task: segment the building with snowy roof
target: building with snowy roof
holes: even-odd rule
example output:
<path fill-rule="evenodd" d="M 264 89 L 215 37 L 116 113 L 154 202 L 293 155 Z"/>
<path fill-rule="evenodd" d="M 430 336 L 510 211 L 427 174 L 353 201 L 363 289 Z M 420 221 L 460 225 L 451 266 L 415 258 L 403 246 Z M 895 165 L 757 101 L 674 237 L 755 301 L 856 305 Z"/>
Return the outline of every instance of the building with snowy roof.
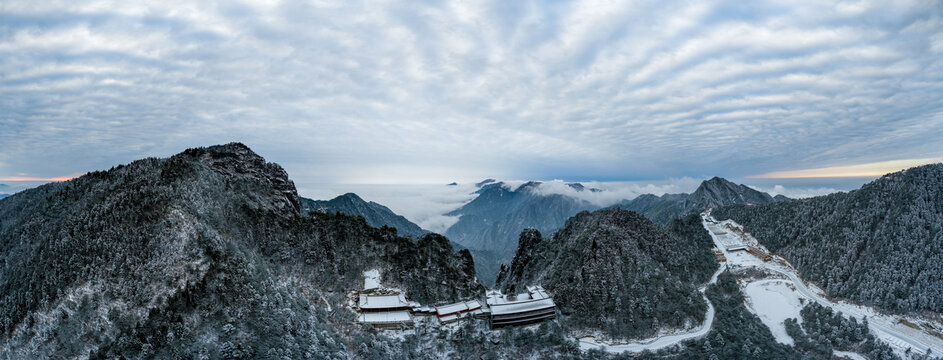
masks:
<path fill-rule="evenodd" d="M 358 322 L 380 328 L 399 329 L 411 328 L 414 324 L 414 320 L 413 316 L 409 311 L 419 304 L 414 302 L 410 302 L 405 299 L 405 295 L 401 293 L 393 293 L 389 294 L 359 294 L 358 309 L 360 313 L 358 317 Z"/>
<path fill-rule="evenodd" d="M 409 328 L 414 325 L 413 316 L 407 311 L 383 311 L 381 312 L 363 312 L 358 317 L 358 321 L 363 324 L 368 324 L 380 328 L 385 328 L 400 329 Z"/>
<path fill-rule="evenodd" d="M 391 294 L 360 294 L 359 299 L 358 306 L 361 311 L 369 312 L 403 310 L 410 310 L 416 304 L 410 302 L 405 299 L 405 295 L 401 293 L 393 293 Z"/>
<path fill-rule="evenodd" d="M 487 302 L 490 312 L 490 327 L 494 329 L 509 326 L 525 325 L 540 322 L 555 317 L 555 304 L 549 294 L 541 286 L 529 286 L 526 293 L 506 296 L 496 291 L 489 291 Z"/>
<path fill-rule="evenodd" d="M 441 323 L 449 323 L 465 317 L 480 314 L 482 310 L 482 304 L 477 300 L 471 300 L 469 301 L 461 302 L 439 306 L 435 308 L 436 312 L 436 315 Z"/>

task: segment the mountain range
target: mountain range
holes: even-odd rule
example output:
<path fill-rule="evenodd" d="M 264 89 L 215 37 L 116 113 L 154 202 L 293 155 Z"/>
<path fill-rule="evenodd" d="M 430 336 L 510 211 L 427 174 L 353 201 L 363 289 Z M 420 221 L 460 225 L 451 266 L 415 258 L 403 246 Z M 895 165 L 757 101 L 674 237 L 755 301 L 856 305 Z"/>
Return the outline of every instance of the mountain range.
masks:
<path fill-rule="evenodd" d="M 480 183 L 478 197 L 456 211 L 465 244 L 454 244 L 444 236 L 427 232 L 383 206 L 348 193 L 326 202 L 300 198 L 286 171 L 237 143 L 188 150 L 168 158 L 151 158 L 18 192 L 0 201 L 0 358 L 319 358 L 323 359 L 502 358 L 607 358 L 601 351 L 581 351 L 573 334 L 598 334 L 611 339 L 638 339 L 692 327 L 703 322 L 707 304 L 699 291 L 719 266 L 709 248 L 713 243 L 696 213 L 709 207 L 718 219 L 734 219 L 831 296 L 875 306 L 887 312 L 939 316 L 943 306 L 943 164 L 923 166 L 884 176 L 851 192 L 798 200 L 776 197 L 718 178 L 704 181 L 694 193 L 641 197 L 604 210 L 570 196 L 541 192 L 536 181 L 513 188 L 493 180 Z M 735 273 L 724 272 L 703 291 L 717 311 L 709 334 L 654 353 L 635 354 L 642 358 L 709 358 L 709 354 L 749 358 L 831 358 L 833 349 L 857 349 L 873 358 L 894 358 L 892 351 L 868 334 L 868 326 L 815 307 L 802 310 L 802 324 L 788 322 L 797 345 L 782 345 L 747 307 Z M 362 287 L 364 270 L 380 269 L 383 284 L 403 289 L 413 301 L 433 305 L 477 298 L 483 295 L 478 258 L 499 259 L 489 249 L 511 251 L 503 266 L 495 260 L 495 288 L 511 294 L 538 283 L 554 296 L 559 318 L 530 329 L 491 331 L 472 321 L 444 330 L 423 325 L 413 333 L 394 337 L 358 323 L 350 308 L 350 290 Z M 572 184 L 575 191 L 602 191 Z M 489 234 L 490 239 L 473 233 L 478 229 Z M 512 240 L 503 237 L 518 228 Z"/>
<path fill-rule="evenodd" d="M 717 208 L 729 205 L 740 204 L 764 204 L 789 200 L 785 196 L 779 195 L 773 197 L 768 194 L 741 184 L 736 184 L 718 176 L 702 182 L 698 188 L 691 194 L 667 194 L 660 196 L 649 194 L 642 195 L 632 200 L 625 200 L 613 206 L 614 207 L 639 212 L 658 224 L 664 224 L 673 219 L 686 215 L 699 212 L 709 208 Z"/>
<path fill-rule="evenodd" d="M 572 196 L 540 191 L 541 182 L 530 181 L 515 188 L 493 179 L 487 179 L 477 184 L 477 197 L 460 208 L 445 215 L 460 216 L 459 220 L 447 230 L 445 235 L 454 242 L 473 251 L 479 276 L 484 284 L 490 285 L 501 264 L 511 261 L 518 244 L 518 236 L 523 230 L 533 228 L 544 234 L 552 234 L 563 226 L 568 219 L 583 210 L 597 210 L 599 206 Z M 734 204 L 762 204 L 788 200 L 781 196 L 773 197 L 766 193 L 717 177 L 705 181 L 691 194 L 642 195 L 632 200 L 626 200 L 610 207 L 635 211 L 663 226 L 672 220 L 710 208 Z M 579 183 L 569 183 L 568 186 L 577 191 L 599 192 L 604 190 L 586 187 Z"/>
<path fill-rule="evenodd" d="M 375 227 L 389 226 L 395 228 L 399 234 L 404 235 L 418 237 L 429 232 L 402 216 L 395 213 L 387 207 L 372 201 L 368 202 L 364 200 L 354 193 L 347 193 L 326 201 L 322 200 L 314 200 L 302 197 L 299 197 L 300 205 L 302 210 L 310 212 L 344 213 L 364 217 L 368 224 Z"/>
<path fill-rule="evenodd" d="M 517 235 L 526 228 L 534 228 L 542 232 L 550 233 L 561 227 L 568 218 L 581 211 L 596 209 L 595 205 L 583 200 L 560 194 L 545 194 L 538 191 L 541 182 L 528 182 L 513 189 L 506 183 L 489 180 L 479 183 L 480 189 L 476 191 L 477 197 L 460 208 L 444 215 L 451 216 L 460 216 L 459 220 L 446 230 L 445 235 L 453 241 L 470 249 L 490 251 L 500 254 L 512 254 L 517 246 Z M 582 185 L 570 184 L 574 189 L 582 189 Z"/>

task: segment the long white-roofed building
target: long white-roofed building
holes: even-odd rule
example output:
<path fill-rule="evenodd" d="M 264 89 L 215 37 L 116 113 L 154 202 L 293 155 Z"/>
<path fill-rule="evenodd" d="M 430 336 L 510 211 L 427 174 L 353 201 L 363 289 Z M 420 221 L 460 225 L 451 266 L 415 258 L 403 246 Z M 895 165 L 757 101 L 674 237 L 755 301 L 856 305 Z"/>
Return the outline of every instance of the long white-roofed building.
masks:
<path fill-rule="evenodd" d="M 356 307 L 359 312 L 358 321 L 363 324 L 369 324 L 375 327 L 386 328 L 408 328 L 414 325 L 413 315 L 409 312 L 414 308 L 419 307 L 418 303 L 407 301 L 406 297 L 399 289 L 385 288 L 379 282 L 380 274 L 378 270 L 369 270 L 364 273 L 365 278 L 364 289 L 357 297 Z"/>
<path fill-rule="evenodd" d="M 414 304 L 406 300 L 404 294 L 400 293 L 394 293 L 390 294 L 360 294 L 359 299 L 358 306 L 361 311 L 382 311 L 405 310 L 410 310 Z"/>
<path fill-rule="evenodd" d="M 453 322 L 470 315 L 476 315 L 481 312 L 482 306 L 478 300 L 470 300 L 436 307 L 436 314 L 441 324 L 442 323 L 448 323 Z"/>
<path fill-rule="evenodd" d="M 414 325 L 413 317 L 409 311 L 383 311 L 381 312 L 364 312 L 359 315 L 358 320 L 360 323 L 367 324 L 380 328 L 408 328 Z"/>
<path fill-rule="evenodd" d="M 554 318 L 556 308 L 551 296 L 541 286 L 531 286 L 527 288 L 527 293 L 506 296 L 497 291 L 489 291 L 487 301 L 490 311 L 490 327 L 493 329 L 508 326 L 526 325 Z"/>

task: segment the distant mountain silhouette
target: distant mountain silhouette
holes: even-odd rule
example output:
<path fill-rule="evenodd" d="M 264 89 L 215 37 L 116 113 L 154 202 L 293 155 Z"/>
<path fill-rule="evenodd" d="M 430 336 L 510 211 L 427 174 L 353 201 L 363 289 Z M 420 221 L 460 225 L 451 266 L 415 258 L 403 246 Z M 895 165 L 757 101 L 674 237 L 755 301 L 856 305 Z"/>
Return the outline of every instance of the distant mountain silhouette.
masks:
<path fill-rule="evenodd" d="M 702 182 L 698 188 L 691 194 L 667 194 L 660 196 L 649 194 L 642 195 L 634 199 L 623 201 L 611 207 L 635 211 L 644 215 L 656 223 L 665 224 L 672 219 L 679 218 L 685 215 L 699 212 L 705 209 L 737 204 L 765 204 L 789 199 L 779 194 L 776 200 L 768 194 L 741 184 L 736 184 L 720 177 L 714 177 Z"/>
<path fill-rule="evenodd" d="M 336 197 L 328 201 L 307 199 L 302 197 L 299 199 L 302 209 L 306 211 L 335 213 L 340 212 L 351 215 L 364 217 L 368 224 L 375 227 L 389 226 L 397 229 L 399 234 L 417 237 L 429 232 L 424 230 L 404 217 L 395 213 L 385 206 L 374 202 L 367 202 L 354 193 L 348 193 Z"/>

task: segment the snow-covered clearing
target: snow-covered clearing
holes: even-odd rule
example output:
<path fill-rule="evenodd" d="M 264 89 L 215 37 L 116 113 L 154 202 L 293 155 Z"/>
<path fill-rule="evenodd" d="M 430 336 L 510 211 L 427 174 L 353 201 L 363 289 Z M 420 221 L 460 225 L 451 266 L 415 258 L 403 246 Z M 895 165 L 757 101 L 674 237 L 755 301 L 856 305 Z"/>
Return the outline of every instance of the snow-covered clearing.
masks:
<path fill-rule="evenodd" d="M 742 226 L 731 220 L 717 222 L 708 212 L 702 215 L 703 225 L 727 260 L 712 277 L 709 284 L 715 282 L 718 275 L 728 267 L 732 269 L 754 267 L 782 275 L 783 279 L 765 279 L 748 283 L 743 287 L 748 309 L 757 315 L 771 330 L 777 341 L 786 344 L 793 344 L 794 340 L 785 333 L 784 319 L 795 318 L 801 321 L 799 312 L 806 303 L 813 301 L 849 316 L 868 319 L 869 327 L 877 337 L 891 346 L 897 354 L 903 357 L 908 349 L 917 354 L 924 354 L 929 350 L 937 356 L 943 353 L 943 339 L 921 330 L 906 325 L 902 320 L 916 324 L 936 324 L 936 328 L 943 328 L 943 324 L 936 323 L 932 320 L 907 316 L 882 314 L 872 308 L 841 301 L 834 301 L 827 298 L 822 290 L 811 284 L 807 284 L 800 279 L 797 270 L 783 258 L 773 255 L 771 261 L 765 261 L 742 248 L 751 247 L 769 253 L 753 236 L 743 230 Z M 665 348 L 689 339 L 699 338 L 707 334 L 713 323 L 714 307 L 708 300 L 708 309 L 705 322 L 698 327 L 687 331 L 662 333 L 652 338 L 622 343 L 610 343 L 591 337 L 582 337 L 578 339 L 581 349 L 585 350 L 600 348 L 611 353 L 653 351 Z M 836 351 L 836 355 L 854 359 L 864 359 L 857 353 Z M 726 249 L 739 249 L 730 252 Z M 706 287 L 700 289 L 703 294 Z"/>
<path fill-rule="evenodd" d="M 786 332 L 784 321 L 790 318 L 800 318 L 800 311 L 807 301 L 801 301 L 800 297 L 788 280 L 774 279 L 769 279 L 749 283 L 744 289 L 744 294 L 747 300 L 747 306 L 753 313 L 757 314 L 762 322 L 769 328 L 778 342 L 789 345 L 793 345 L 794 341 Z"/>
<path fill-rule="evenodd" d="M 363 275 L 365 279 L 364 282 L 364 290 L 369 290 L 376 289 L 380 287 L 380 271 L 377 269 L 372 269 L 364 272 Z"/>
<path fill-rule="evenodd" d="M 843 301 L 834 301 L 827 298 L 823 290 L 811 284 L 807 284 L 799 278 L 797 270 L 784 259 L 774 255 L 772 261 L 765 261 L 745 251 L 726 251 L 730 246 L 740 244 L 754 247 L 766 251 L 751 234 L 743 232 L 743 227 L 730 219 L 719 223 L 708 213 L 702 214 L 705 227 L 710 231 L 716 245 L 726 256 L 728 266 L 732 268 L 755 267 L 784 275 L 792 286 L 778 289 L 790 289 L 795 294 L 788 297 L 805 298 L 842 313 L 846 316 L 853 316 L 859 319 L 866 316 L 870 328 L 878 338 L 891 346 L 899 356 L 904 357 L 906 350 L 911 349 L 913 353 L 925 354 L 929 348 L 937 356 L 943 353 L 943 339 L 922 330 L 907 326 L 901 320 L 916 324 L 923 323 L 936 323 L 939 329 L 943 325 L 932 320 L 907 316 L 883 314 L 872 308 Z M 754 306 L 750 309 L 762 319 L 766 318 L 772 321 L 781 317 L 783 310 L 770 306 Z M 774 326 L 769 326 L 776 334 Z"/>

